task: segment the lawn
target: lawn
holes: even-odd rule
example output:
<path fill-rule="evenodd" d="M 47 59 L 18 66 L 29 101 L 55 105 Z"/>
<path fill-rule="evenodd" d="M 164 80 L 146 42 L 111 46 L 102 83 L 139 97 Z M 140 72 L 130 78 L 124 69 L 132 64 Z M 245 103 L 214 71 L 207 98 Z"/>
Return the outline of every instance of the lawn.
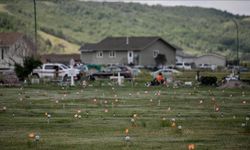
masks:
<path fill-rule="evenodd" d="M 246 121 L 250 116 L 250 96 L 249 89 L 218 89 L 214 87 L 180 87 L 176 88 L 163 86 L 157 87 L 146 87 L 141 83 L 133 85 L 129 83 L 122 87 L 114 86 L 105 82 L 100 84 L 94 84 L 85 88 L 80 87 L 64 88 L 50 85 L 28 86 L 13 88 L 0 88 L 0 149 L 76 149 L 92 150 L 97 149 L 109 150 L 116 149 L 160 149 L 179 150 L 188 149 L 188 144 L 194 144 L 195 149 L 202 150 L 245 150 L 250 149 L 250 121 Z M 40 137 L 38 142 L 28 136 L 31 132 Z M 125 142 L 125 136 L 130 136 L 129 140 Z M 129 133 L 124 133 L 127 128 Z M 52 116 L 48 120 L 48 114 Z"/>

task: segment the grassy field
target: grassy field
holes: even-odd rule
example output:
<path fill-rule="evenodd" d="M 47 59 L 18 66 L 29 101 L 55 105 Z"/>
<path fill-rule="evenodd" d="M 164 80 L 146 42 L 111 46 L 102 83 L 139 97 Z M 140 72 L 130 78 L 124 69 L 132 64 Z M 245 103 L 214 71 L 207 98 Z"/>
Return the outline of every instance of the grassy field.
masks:
<path fill-rule="evenodd" d="M 246 121 L 247 117 L 250 117 L 250 96 L 249 89 L 227 89 L 223 90 L 212 87 L 181 87 L 177 88 L 169 87 L 145 87 L 142 83 L 134 84 L 133 86 L 129 83 L 122 87 L 112 86 L 112 83 L 95 83 L 85 88 L 80 87 L 66 88 L 48 85 L 38 86 L 26 86 L 22 88 L 0 88 L 0 149 L 82 149 L 86 150 L 101 149 L 109 150 L 116 149 L 160 149 L 179 150 L 188 149 L 187 144 L 195 144 L 195 149 L 202 150 L 245 150 L 250 149 L 250 121 Z M 39 142 L 33 139 L 28 137 L 29 132 L 40 136 Z M 126 131 L 128 129 L 129 142 L 125 142 Z M 51 117 L 49 121 L 45 113 L 50 114 Z M 81 118 L 75 118 L 76 114 L 81 116 Z"/>
<path fill-rule="evenodd" d="M 57 46 L 61 44 L 62 45 L 66 48 L 64 48 L 65 51 L 60 52 L 63 53 L 79 53 L 79 50 L 80 46 L 75 44 L 73 44 L 67 41 L 62 39 L 46 33 L 41 31 L 38 32 L 41 37 L 45 40 L 50 40 L 50 41 L 52 44 L 52 46 Z M 53 53 L 53 50 L 52 51 Z"/>
<path fill-rule="evenodd" d="M 4 12 L 11 13 L 6 9 L 6 5 L 4 4 L 0 4 L 0 12 Z"/>

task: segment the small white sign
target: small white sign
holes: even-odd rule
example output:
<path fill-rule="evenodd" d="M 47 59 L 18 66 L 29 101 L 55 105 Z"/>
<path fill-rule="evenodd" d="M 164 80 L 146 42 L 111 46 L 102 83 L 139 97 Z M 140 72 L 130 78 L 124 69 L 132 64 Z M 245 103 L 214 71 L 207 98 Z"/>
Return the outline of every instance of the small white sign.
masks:
<path fill-rule="evenodd" d="M 72 76 L 76 76 L 76 70 L 73 68 L 71 68 L 69 72 L 69 75 Z"/>

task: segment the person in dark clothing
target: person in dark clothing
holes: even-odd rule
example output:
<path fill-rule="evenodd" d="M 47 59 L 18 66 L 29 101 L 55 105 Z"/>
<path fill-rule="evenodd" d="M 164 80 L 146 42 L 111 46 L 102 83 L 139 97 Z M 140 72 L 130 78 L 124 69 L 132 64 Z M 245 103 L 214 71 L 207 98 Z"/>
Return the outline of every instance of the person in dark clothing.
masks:
<path fill-rule="evenodd" d="M 54 78 L 57 79 L 58 79 L 59 75 L 59 68 L 60 67 L 56 66 L 53 68 L 55 69 L 55 73 Z"/>

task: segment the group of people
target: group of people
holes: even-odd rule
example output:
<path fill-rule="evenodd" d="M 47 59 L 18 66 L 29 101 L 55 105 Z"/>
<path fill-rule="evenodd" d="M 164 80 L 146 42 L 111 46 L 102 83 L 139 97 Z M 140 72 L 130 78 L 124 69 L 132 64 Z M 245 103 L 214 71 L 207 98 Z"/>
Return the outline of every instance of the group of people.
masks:
<path fill-rule="evenodd" d="M 163 84 L 166 84 L 166 82 L 165 78 L 161 72 L 149 83 L 146 83 L 146 86 L 155 86 Z"/>

